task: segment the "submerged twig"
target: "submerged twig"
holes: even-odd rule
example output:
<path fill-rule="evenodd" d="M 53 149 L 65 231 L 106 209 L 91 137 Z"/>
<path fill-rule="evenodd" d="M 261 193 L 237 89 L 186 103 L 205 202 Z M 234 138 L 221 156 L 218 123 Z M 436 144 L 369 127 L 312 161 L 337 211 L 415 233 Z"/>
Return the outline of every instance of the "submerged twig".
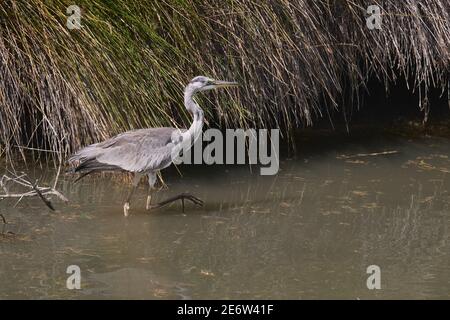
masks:
<path fill-rule="evenodd" d="M 3 222 L 3 226 L 1 231 L 0 234 L 3 237 L 1 238 L 5 238 L 9 236 L 15 236 L 15 233 L 9 230 L 5 232 L 6 225 L 9 223 L 7 221 L 3 214 L 0 214 L 1 221 Z"/>
<path fill-rule="evenodd" d="M 342 155 L 335 157 L 338 159 L 347 159 L 361 157 L 377 156 L 384 155 L 390 155 L 399 153 L 399 151 L 393 150 L 391 151 L 378 152 L 370 153 L 363 153 L 351 155 Z"/>
<path fill-rule="evenodd" d="M 47 207 L 54 211 L 55 209 L 52 203 L 46 196 L 54 195 L 63 201 L 68 203 L 68 199 L 60 192 L 54 188 L 50 187 L 42 187 L 38 186 L 38 180 L 33 184 L 25 173 L 21 173 L 21 175 L 17 175 L 14 173 L 10 172 L 9 175 L 3 175 L 0 180 L 0 186 L 3 190 L 5 194 L 0 194 L 0 200 L 6 198 L 19 198 L 18 203 L 25 197 L 29 197 L 38 196 L 44 203 Z M 7 183 L 14 183 L 23 187 L 30 189 L 30 190 L 25 192 L 19 193 L 10 193 L 7 187 Z M 56 181 L 54 185 L 56 186 Z"/>
<path fill-rule="evenodd" d="M 46 198 L 44 196 L 40 190 L 37 187 L 38 180 L 36 180 L 36 183 L 32 185 L 32 187 L 33 189 L 40 198 L 46 205 L 48 207 L 53 211 L 55 211 L 55 210 L 51 202 Z"/>

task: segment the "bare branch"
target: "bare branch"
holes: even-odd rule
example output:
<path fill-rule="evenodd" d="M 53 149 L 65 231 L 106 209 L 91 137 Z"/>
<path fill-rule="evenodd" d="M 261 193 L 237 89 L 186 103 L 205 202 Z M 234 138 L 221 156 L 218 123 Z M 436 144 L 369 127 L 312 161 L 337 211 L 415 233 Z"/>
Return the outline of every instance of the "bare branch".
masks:
<path fill-rule="evenodd" d="M 367 157 L 385 155 L 390 155 L 399 153 L 400 152 L 396 150 L 393 150 L 389 151 L 380 152 L 368 153 L 363 153 L 351 155 L 342 155 L 335 157 L 338 159 L 347 159 L 361 157 Z"/>
<path fill-rule="evenodd" d="M 53 187 L 40 187 L 37 179 L 35 183 L 32 183 L 27 174 L 22 172 L 20 175 L 18 175 L 12 172 L 8 171 L 8 175 L 3 175 L 0 179 L 0 186 L 3 190 L 5 194 L 0 194 L 0 199 L 11 198 L 18 198 L 16 205 L 25 197 L 29 197 L 38 196 L 44 203 L 47 207 L 54 211 L 55 209 L 52 203 L 46 196 L 50 196 L 53 195 L 65 202 L 68 202 L 68 199 L 60 192 Z M 9 192 L 8 188 L 8 184 L 15 184 L 26 188 L 30 190 L 20 193 L 13 193 Z M 57 183 L 57 178 L 54 185 L 55 187 Z"/>
<path fill-rule="evenodd" d="M 37 187 L 38 180 L 36 180 L 35 184 L 32 185 L 32 187 L 33 189 L 40 198 L 46 205 L 49 208 L 53 211 L 55 211 L 55 210 L 51 202 L 46 198 L 45 197 L 40 191 Z"/>

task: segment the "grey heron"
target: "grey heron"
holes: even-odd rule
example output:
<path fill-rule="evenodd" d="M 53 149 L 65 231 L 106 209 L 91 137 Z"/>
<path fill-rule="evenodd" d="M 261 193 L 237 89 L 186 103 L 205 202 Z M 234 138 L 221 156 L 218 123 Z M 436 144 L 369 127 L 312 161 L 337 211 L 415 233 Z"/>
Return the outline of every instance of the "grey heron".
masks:
<path fill-rule="evenodd" d="M 239 85 L 235 82 L 221 81 L 202 76 L 197 76 L 191 80 L 184 90 L 184 103 L 186 108 L 193 117 L 193 121 L 189 129 L 180 130 L 172 127 L 163 127 L 131 130 L 120 134 L 105 141 L 84 147 L 69 158 L 69 163 L 75 165 L 74 171 L 82 174 L 78 179 L 93 172 L 106 171 L 126 171 L 134 173 L 131 190 L 123 207 L 124 216 L 129 216 L 131 199 L 142 177 L 147 174 L 149 183 L 146 210 L 160 207 L 181 199 L 184 211 L 184 200 L 188 200 L 197 205 L 204 204 L 201 200 L 189 194 L 185 193 L 173 197 L 154 205 L 151 204 L 151 194 L 157 179 L 157 173 L 161 170 L 170 166 L 173 161 L 173 151 L 180 142 L 192 145 L 201 132 L 204 121 L 204 115 L 203 111 L 194 99 L 194 95 L 200 92 L 219 88 Z"/>

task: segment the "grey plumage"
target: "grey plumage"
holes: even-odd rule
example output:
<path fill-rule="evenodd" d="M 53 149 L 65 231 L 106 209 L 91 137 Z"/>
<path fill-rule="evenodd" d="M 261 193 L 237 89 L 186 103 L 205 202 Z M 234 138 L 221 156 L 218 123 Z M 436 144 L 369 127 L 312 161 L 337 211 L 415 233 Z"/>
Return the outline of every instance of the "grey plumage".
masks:
<path fill-rule="evenodd" d="M 131 130 L 99 143 L 92 144 L 80 150 L 69 158 L 69 162 L 75 166 L 74 171 L 81 174 L 78 180 L 91 173 L 99 171 L 112 171 L 121 170 L 134 173 L 133 187 L 124 205 L 124 215 L 128 216 L 131 198 L 142 176 L 147 174 L 149 183 L 149 193 L 147 199 L 147 209 L 158 208 L 177 200 L 181 200 L 184 209 L 184 200 L 189 200 L 195 204 L 202 205 L 202 200 L 185 193 L 151 206 L 151 192 L 156 182 L 156 173 L 170 165 L 174 157 L 178 155 L 179 147 L 188 147 L 198 138 L 202 130 L 204 118 L 202 110 L 193 98 L 196 93 L 217 88 L 237 85 L 237 83 L 214 80 L 203 76 L 198 76 L 191 80 L 184 90 L 184 101 L 186 109 L 193 115 L 193 121 L 189 129 L 181 129 L 166 127 Z"/>
<path fill-rule="evenodd" d="M 106 171 L 123 170 L 131 172 L 146 173 L 163 169 L 170 165 L 171 161 L 171 152 L 177 141 L 173 141 L 179 132 L 185 132 L 186 129 L 181 130 L 170 127 L 163 127 L 159 128 L 139 129 L 125 132 L 120 134 L 105 141 L 88 146 L 80 150 L 68 159 L 72 163 L 79 162 L 74 172 L 93 171 Z"/>

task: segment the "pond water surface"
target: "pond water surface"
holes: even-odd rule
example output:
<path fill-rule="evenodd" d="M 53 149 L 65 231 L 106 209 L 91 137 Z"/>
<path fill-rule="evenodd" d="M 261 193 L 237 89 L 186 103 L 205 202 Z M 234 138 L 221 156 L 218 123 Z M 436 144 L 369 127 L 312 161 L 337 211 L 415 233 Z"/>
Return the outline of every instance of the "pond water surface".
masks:
<path fill-rule="evenodd" d="M 132 203 L 130 218 L 123 218 L 122 207 L 129 185 L 122 180 L 108 175 L 86 178 L 75 185 L 71 176 L 63 176 L 58 187 L 70 200 L 67 205 L 54 199 L 55 212 L 49 211 L 39 199 L 24 199 L 14 207 L 15 200 L 0 200 L 0 212 L 8 221 L 0 238 L 0 298 L 30 298 L 37 299 L 60 298 L 89 299 L 93 298 L 184 299 L 241 299 L 266 298 L 283 299 L 342 298 L 346 299 L 427 298 L 450 298 L 450 139 L 425 137 L 416 139 L 374 135 L 366 139 L 345 138 L 332 140 L 325 138 L 298 151 L 296 157 L 282 159 L 278 176 L 258 176 L 259 170 L 245 166 L 185 166 L 180 169 L 182 177 L 174 167 L 166 171 L 164 176 L 168 189 L 159 190 L 158 199 L 188 191 L 203 199 L 206 205 L 200 209 L 188 204 L 184 215 L 178 204 L 151 212 L 145 211 L 146 183 L 142 182 Z M 66 286 L 68 265 L 78 265 L 81 270 L 81 290 L 68 290 Z M 381 290 L 369 290 L 366 285 L 367 267 L 378 265 L 381 271 Z M 41 184 L 50 183 L 55 173 L 52 169 L 29 169 L 31 175 L 41 179 Z M 387 151 L 391 153 L 383 155 L 372 154 Z"/>

